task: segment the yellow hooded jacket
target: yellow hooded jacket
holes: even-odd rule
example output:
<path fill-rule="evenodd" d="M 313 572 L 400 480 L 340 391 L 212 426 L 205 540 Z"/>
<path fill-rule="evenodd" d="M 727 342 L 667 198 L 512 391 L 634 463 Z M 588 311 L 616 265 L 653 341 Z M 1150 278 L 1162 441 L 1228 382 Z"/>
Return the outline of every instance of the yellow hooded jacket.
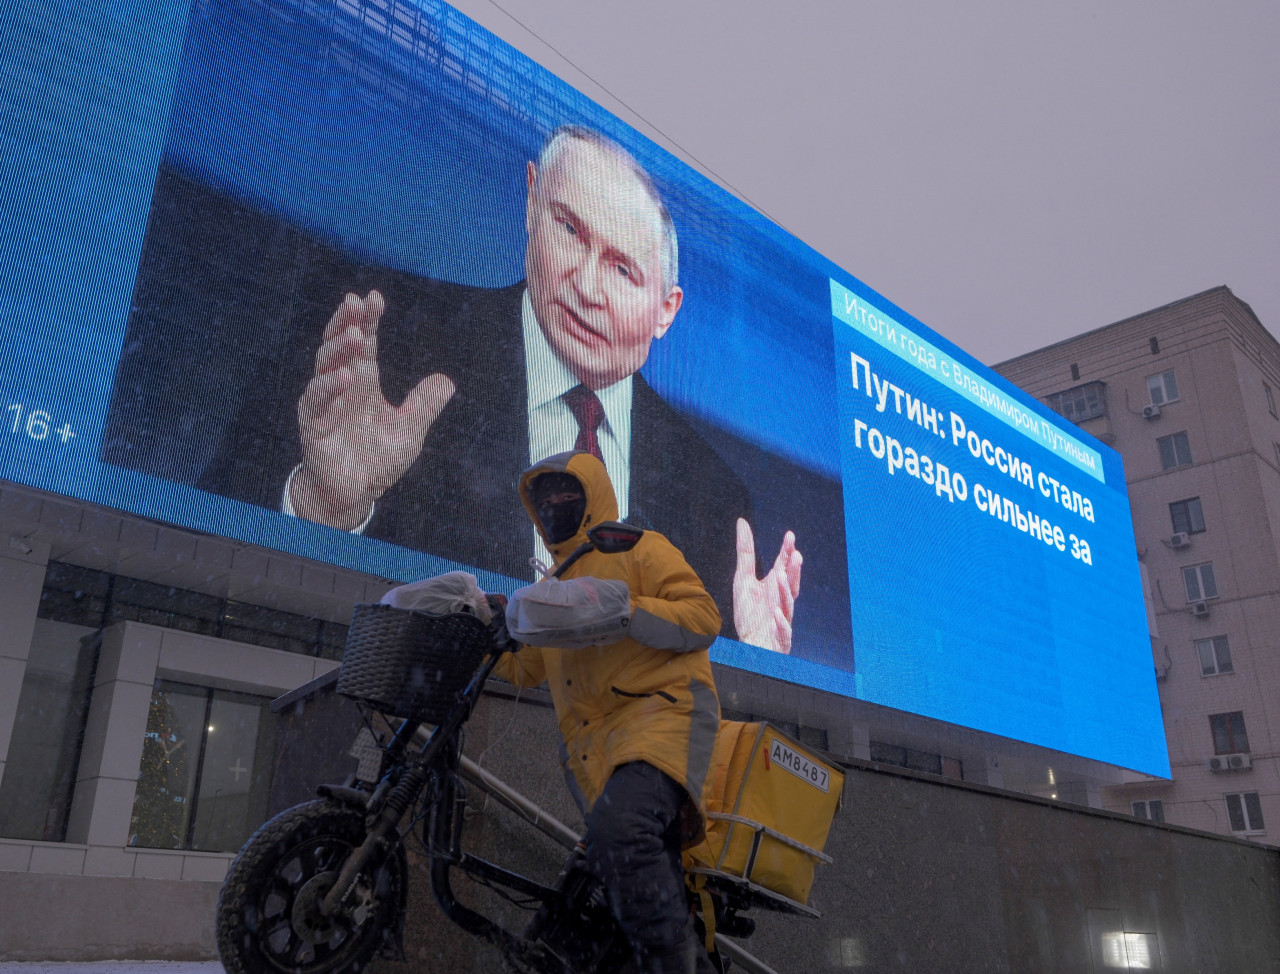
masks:
<path fill-rule="evenodd" d="M 624 580 L 630 589 L 632 614 L 627 637 L 609 645 L 573 650 L 527 646 L 501 660 L 496 672 L 522 687 L 548 682 L 563 739 L 562 759 L 581 808 L 589 811 L 615 768 L 635 760 L 649 763 L 682 784 L 697 806 L 699 822 L 686 830 L 690 840 L 702 832 L 702 796 L 719 722 L 719 708 L 707 649 L 720 631 L 721 621 L 715 603 L 677 548 L 659 533 L 647 530 L 632 551 L 612 555 L 593 550 L 574 563 L 561 578 L 591 577 Z M 584 521 L 572 539 L 548 547 L 558 565 L 586 539 L 586 530 L 601 522 L 618 519 L 617 501 L 603 463 L 591 454 L 577 451 L 552 456 L 525 471 L 519 484 L 520 495 L 534 524 L 542 531 L 527 492 L 533 477 L 550 471 L 571 473 L 583 485 L 586 501 Z"/>

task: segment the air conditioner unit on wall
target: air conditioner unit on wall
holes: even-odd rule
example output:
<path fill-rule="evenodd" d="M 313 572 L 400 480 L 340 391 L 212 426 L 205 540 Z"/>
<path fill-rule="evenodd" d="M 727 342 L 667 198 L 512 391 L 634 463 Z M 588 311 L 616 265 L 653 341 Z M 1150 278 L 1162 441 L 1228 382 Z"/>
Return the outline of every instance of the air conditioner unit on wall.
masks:
<path fill-rule="evenodd" d="M 1192 604 L 1191 609 L 1193 615 L 1198 618 L 1207 618 L 1210 614 L 1210 604 L 1206 601 L 1200 601 Z"/>
<path fill-rule="evenodd" d="M 1191 538 L 1189 533 L 1185 532 L 1179 532 L 1172 535 L 1169 542 L 1171 547 L 1177 549 L 1189 547 L 1191 543 Z"/>
<path fill-rule="evenodd" d="M 1251 759 L 1248 753 L 1236 753 L 1215 756 L 1209 759 L 1208 765 L 1211 771 L 1222 772 L 1246 770 L 1251 768 Z"/>
<path fill-rule="evenodd" d="M 1155 403 L 1149 403 L 1143 407 L 1142 412 L 1143 417 L 1148 420 L 1153 420 L 1159 418 L 1161 414 L 1161 409 L 1159 405 Z"/>

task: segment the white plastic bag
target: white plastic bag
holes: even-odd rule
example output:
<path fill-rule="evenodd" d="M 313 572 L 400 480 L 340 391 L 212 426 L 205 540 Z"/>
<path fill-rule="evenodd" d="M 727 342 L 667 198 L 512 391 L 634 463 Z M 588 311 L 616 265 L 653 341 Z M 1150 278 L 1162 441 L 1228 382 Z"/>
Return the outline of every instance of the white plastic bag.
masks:
<path fill-rule="evenodd" d="M 459 612 L 467 612 L 478 617 L 486 626 L 492 620 L 492 613 L 485 594 L 479 587 L 475 575 L 461 571 L 456 571 L 392 588 L 384 595 L 379 603 L 403 609 L 411 609 L 435 615 L 442 615 Z"/>
<path fill-rule="evenodd" d="M 624 581 L 583 577 L 567 580 L 547 579 L 517 590 L 510 598 L 506 612 L 507 628 L 510 635 L 521 643 L 567 649 L 578 649 L 617 642 L 626 636 L 631 616 L 630 589 Z"/>

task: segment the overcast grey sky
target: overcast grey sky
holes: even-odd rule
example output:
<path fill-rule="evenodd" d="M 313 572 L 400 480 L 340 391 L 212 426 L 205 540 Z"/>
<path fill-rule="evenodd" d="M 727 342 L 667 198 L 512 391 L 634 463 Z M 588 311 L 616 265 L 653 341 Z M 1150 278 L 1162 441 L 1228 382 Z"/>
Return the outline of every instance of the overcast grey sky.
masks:
<path fill-rule="evenodd" d="M 453 0 L 455 6 L 723 185 L 944 336 L 990 364 L 1223 283 L 1248 304 L 1274 335 L 1280 327 L 1280 2 L 1177 0 L 1044 2 L 843 2 L 827 0 Z"/>

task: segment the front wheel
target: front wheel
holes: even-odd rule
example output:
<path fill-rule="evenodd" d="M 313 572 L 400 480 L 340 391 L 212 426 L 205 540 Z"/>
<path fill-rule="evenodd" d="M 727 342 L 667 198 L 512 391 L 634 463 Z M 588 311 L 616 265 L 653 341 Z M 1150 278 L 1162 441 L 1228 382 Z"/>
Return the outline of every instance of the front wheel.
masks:
<path fill-rule="evenodd" d="M 249 839 L 231 865 L 220 893 L 217 910 L 217 941 L 219 957 L 228 974 L 345 974 L 365 967 L 397 923 L 407 880 L 407 868 L 402 846 L 391 853 L 376 874 L 361 873 L 343 911 L 326 918 L 319 908 L 347 857 L 365 838 L 364 814 L 360 810 L 320 799 L 290 808 L 266 823 Z"/>

